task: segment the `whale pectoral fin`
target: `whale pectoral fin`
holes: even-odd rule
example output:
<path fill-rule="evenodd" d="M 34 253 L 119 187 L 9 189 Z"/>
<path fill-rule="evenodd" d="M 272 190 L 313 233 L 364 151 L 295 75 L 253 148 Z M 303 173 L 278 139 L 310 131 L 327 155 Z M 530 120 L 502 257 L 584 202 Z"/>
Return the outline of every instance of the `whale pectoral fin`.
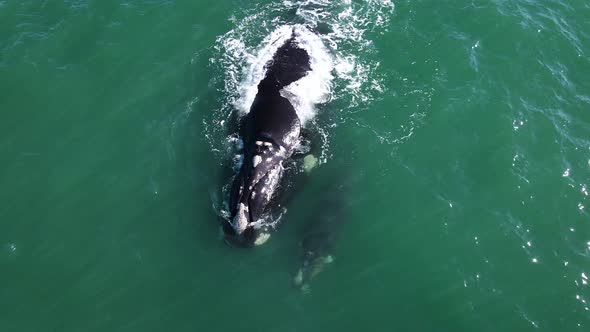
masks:
<path fill-rule="evenodd" d="M 316 167 L 318 166 L 319 162 L 319 160 L 312 154 L 308 154 L 308 155 L 304 157 L 303 162 L 304 162 L 303 167 L 306 173 L 308 173 Z"/>

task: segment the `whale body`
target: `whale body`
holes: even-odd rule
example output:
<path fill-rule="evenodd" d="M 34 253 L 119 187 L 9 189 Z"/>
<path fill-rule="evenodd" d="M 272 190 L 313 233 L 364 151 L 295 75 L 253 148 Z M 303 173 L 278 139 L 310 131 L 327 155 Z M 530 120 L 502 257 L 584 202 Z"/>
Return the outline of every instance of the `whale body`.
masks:
<path fill-rule="evenodd" d="M 307 75 L 310 70 L 310 58 L 307 51 L 297 45 L 294 30 L 292 35 L 275 53 L 272 59 L 265 65 L 266 75 L 258 85 L 258 90 L 249 112 L 241 122 L 239 133 L 243 143 L 243 162 L 238 173 L 235 177 L 230 192 L 229 203 L 230 221 L 223 224 L 224 238 L 227 244 L 247 247 L 259 244 L 267 239 L 272 224 L 263 217 L 270 208 L 284 173 L 284 164 L 293 154 L 295 148 L 300 142 L 301 122 L 292 104 L 279 93 L 283 88 Z"/>

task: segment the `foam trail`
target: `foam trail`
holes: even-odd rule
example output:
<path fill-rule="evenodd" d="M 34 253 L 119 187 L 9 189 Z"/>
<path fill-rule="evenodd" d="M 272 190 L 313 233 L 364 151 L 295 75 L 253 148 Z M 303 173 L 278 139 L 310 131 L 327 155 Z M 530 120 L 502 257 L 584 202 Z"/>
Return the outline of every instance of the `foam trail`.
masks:
<path fill-rule="evenodd" d="M 327 101 L 330 94 L 330 83 L 333 77 L 331 73 L 333 68 L 332 58 L 321 40 L 317 35 L 301 25 L 285 25 L 279 27 L 263 40 L 262 46 L 246 59 L 248 64 L 244 80 L 239 85 L 240 96 L 233 105 L 244 114 L 247 113 L 257 93 L 257 85 L 264 77 L 266 72 L 265 64 L 269 62 L 279 47 L 283 45 L 291 36 L 293 31 L 295 32 L 295 39 L 299 46 L 307 51 L 310 57 L 311 71 L 303 78 L 285 87 L 281 94 L 290 100 L 297 112 L 300 119 L 304 124 L 315 115 L 314 105 Z"/>
<path fill-rule="evenodd" d="M 334 99 L 345 99 L 351 109 L 371 100 L 374 93 L 385 90 L 375 72 L 379 64 L 370 60 L 365 56 L 371 52 L 372 41 L 365 36 L 367 31 L 386 31 L 394 6 L 390 0 L 371 0 L 360 5 L 348 0 L 338 1 L 318 0 L 296 1 L 286 0 L 265 5 L 264 11 L 256 7 L 251 15 L 247 15 L 240 21 L 232 18 L 236 23 L 236 27 L 218 38 L 216 47 L 221 54 L 211 62 L 222 64 L 226 73 L 225 84 L 225 92 L 228 98 L 228 106 L 238 110 L 243 114 L 247 113 L 257 91 L 257 84 L 264 76 L 265 71 L 264 66 L 272 57 L 274 53 L 291 35 L 291 30 L 295 27 L 298 43 L 310 54 L 312 70 L 307 77 L 285 89 L 284 94 L 296 107 L 297 112 L 304 124 L 315 116 L 314 106 Z M 283 18 L 285 12 L 295 12 L 295 18 Z M 265 36 L 262 41 L 254 42 L 260 35 Z"/>
<path fill-rule="evenodd" d="M 307 76 L 283 89 L 281 94 L 293 104 L 304 126 L 312 126 L 322 136 L 321 161 L 325 162 L 329 152 L 329 131 L 326 126 L 332 126 L 346 120 L 346 114 L 366 110 L 369 104 L 388 89 L 382 82 L 378 59 L 374 55 L 375 49 L 368 34 L 386 33 L 395 6 L 390 0 L 368 0 L 360 4 L 349 0 L 334 1 L 322 0 L 293 1 L 285 0 L 281 2 L 273 2 L 237 12 L 240 18 L 230 17 L 235 27 L 217 38 L 214 55 L 209 59 L 214 71 L 221 73 L 224 85 L 220 108 L 211 115 L 211 119 L 205 120 L 205 134 L 212 148 L 221 160 L 226 158 L 229 146 L 226 122 L 236 110 L 242 116 L 248 112 L 257 92 L 257 86 L 265 73 L 265 65 L 277 50 L 290 36 L 295 27 L 297 43 L 309 53 L 312 70 Z M 337 123 L 323 126 L 313 121 L 319 105 L 328 102 L 336 102 L 339 106 L 338 112 L 343 115 L 334 118 Z"/>

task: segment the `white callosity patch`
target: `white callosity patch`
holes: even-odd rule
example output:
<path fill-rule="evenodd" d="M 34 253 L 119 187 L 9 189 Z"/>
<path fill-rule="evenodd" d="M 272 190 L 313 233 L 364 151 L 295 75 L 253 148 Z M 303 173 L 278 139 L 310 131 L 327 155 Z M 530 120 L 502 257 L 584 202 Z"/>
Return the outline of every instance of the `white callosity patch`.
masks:
<path fill-rule="evenodd" d="M 259 155 L 255 155 L 253 158 L 253 166 L 256 167 L 257 167 L 260 162 L 262 161 L 262 157 Z"/>
<path fill-rule="evenodd" d="M 238 210 L 232 224 L 235 231 L 239 234 L 243 233 L 246 228 L 247 228 L 248 224 L 248 220 L 247 216 L 248 212 L 248 208 L 245 204 L 241 203 L 240 203 L 238 207 Z"/>
<path fill-rule="evenodd" d="M 257 184 L 257 188 L 261 188 L 260 193 L 255 193 L 253 190 L 252 195 L 258 196 L 260 194 L 265 202 L 262 204 L 267 204 L 272 198 L 275 192 L 278 185 L 283 171 L 283 167 L 279 164 L 270 170 Z M 257 220 L 253 220 L 247 225 L 256 229 L 263 228 L 269 226 L 271 226 L 277 221 L 268 219 L 267 220 L 266 216 L 262 216 Z"/>
<path fill-rule="evenodd" d="M 251 190 L 255 187 L 261 188 L 259 187 L 265 188 L 269 179 L 273 174 L 272 170 L 281 165 L 282 161 L 287 157 L 286 151 L 283 147 L 273 151 L 272 147 L 263 146 L 258 149 L 256 153 L 252 158 L 252 167 L 253 165 L 251 184 L 248 189 Z M 268 188 L 268 190 L 272 192 L 275 188 Z"/>

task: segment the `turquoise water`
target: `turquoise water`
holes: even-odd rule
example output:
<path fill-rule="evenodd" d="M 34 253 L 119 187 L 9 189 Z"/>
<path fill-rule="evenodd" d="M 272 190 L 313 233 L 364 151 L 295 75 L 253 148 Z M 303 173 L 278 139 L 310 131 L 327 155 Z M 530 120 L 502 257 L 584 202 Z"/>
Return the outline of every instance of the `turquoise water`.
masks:
<path fill-rule="evenodd" d="M 590 4 L 583 1 L 520 0 L 508 1 L 309 1 L 305 2 L 237 1 L 0 1 L 0 331 L 348 331 L 360 329 L 387 331 L 587 331 L 590 325 L 590 200 L 590 80 Z M 314 107 L 307 128 L 316 134 L 322 166 L 311 172 L 306 185 L 290 203 L 281 228 L 265 245 L 248 251 L 227 247 L 218 238 L 218 220 L 225 182 L 221 166 L 231 155 L 227 119 L 244 103 L 243 94 L 253 84 L 247 75 L 267 38 L 277 27 L 302 23 L 319 33 L 333 64 L 328 98 Z M 341 171 L 350 191 L 341 199 L 343 211 L 333 263 L 313 280 L 309 292 L 302 292 L 290 283 L 300 263 L 301 230 L 318 215 L 332 212 L 313 204 L 328 193 L 321 191 L 322 169 Z"/>

